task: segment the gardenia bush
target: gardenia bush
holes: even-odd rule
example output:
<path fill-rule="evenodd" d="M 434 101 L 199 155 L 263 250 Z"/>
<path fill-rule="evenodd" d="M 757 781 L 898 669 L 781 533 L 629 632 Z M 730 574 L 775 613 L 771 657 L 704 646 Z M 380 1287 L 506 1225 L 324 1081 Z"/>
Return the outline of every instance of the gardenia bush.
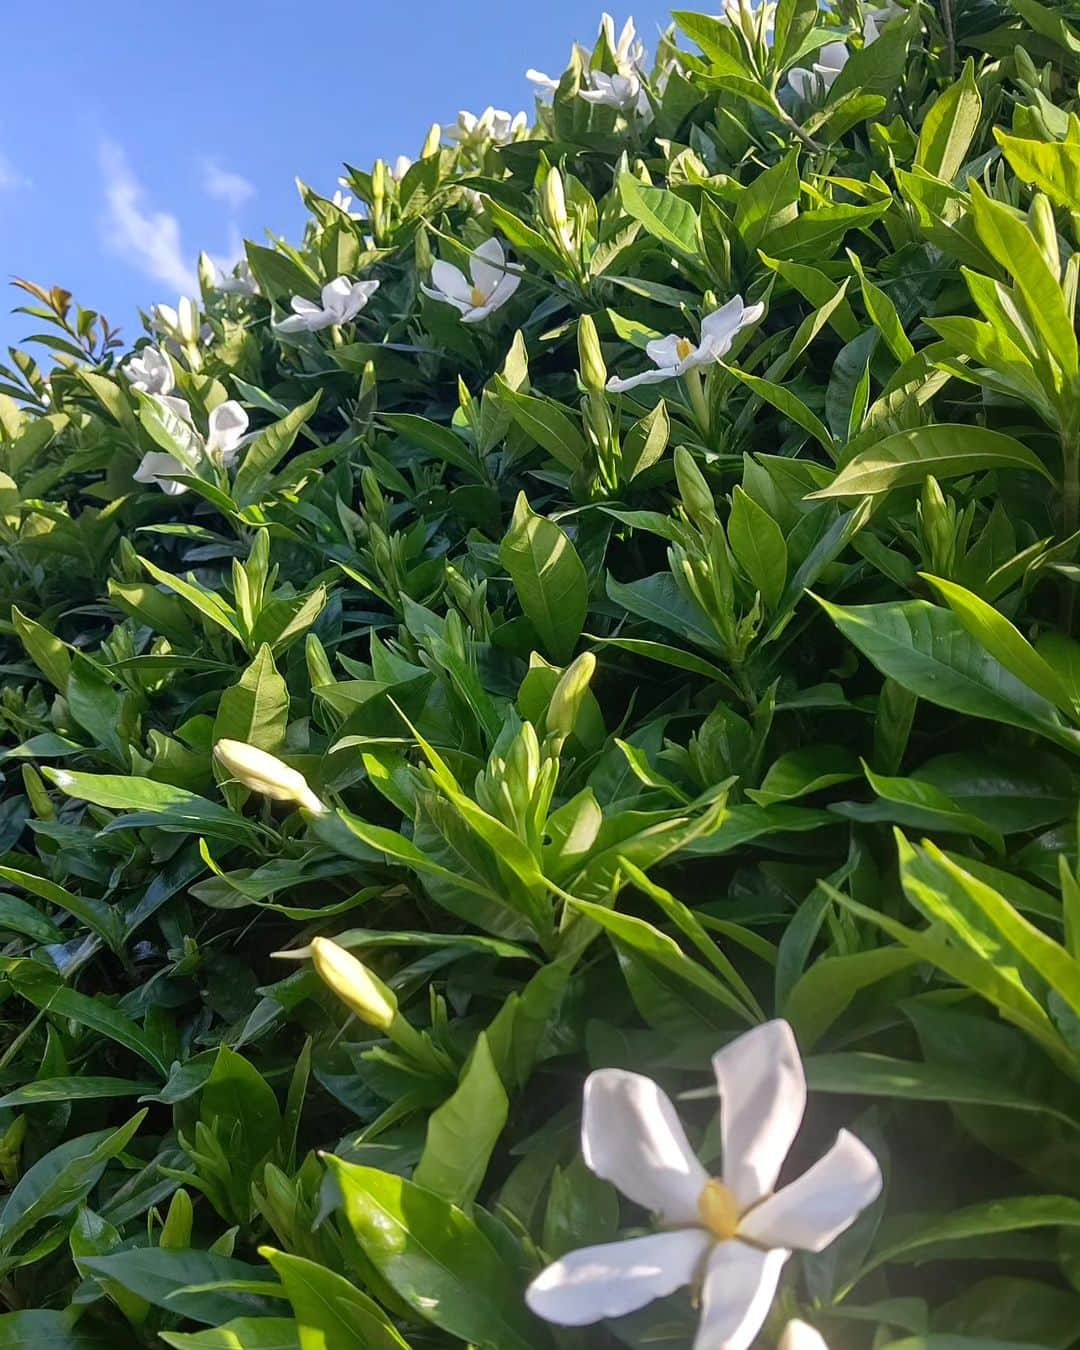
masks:
<path fill-rule="evenodd" d="M 302 240 L 251 242 L 232 276 L 202 263 L 202 295 L 155 306 L 133 347 L 63 290 L 20 281 L 34 333 L 0 370 L 0 612 L 4 617 L 0 826 L 0 1350 L 444 1350 L 750 1350 L 990 1350 L 1011 1345 L 1066 1350 L 1080 1340 L 1080 908 L 1076 824 L 1080 738 L 1080 366 L 1074 316 L 1080 267 L 1080 21 L 1034 0 L 731 4 L 720 17 L 680 12 L 653 54 L 609 18 L 558 78 L 534 70 L 535 118 L 489 108 L 433 129 L 416 160 L 349 169 L 332 198 L 302 187 L 309 218 Z"/>

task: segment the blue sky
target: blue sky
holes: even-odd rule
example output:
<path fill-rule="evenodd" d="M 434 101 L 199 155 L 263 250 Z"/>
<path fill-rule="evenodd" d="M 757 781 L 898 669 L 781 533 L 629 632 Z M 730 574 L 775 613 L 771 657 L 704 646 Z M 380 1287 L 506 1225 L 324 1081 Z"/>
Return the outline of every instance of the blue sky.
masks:
<path fill-rule="evenodd" d="M 202 248 L 219 257 L 237 252 L 241 237 L 263 239 L 266 228 L 295 239 L 304 218 L 293 180 L 298 176 L 323 193 L 333 191 L 343 159 L 365 168 L 376 158 L 416 153 L 432 121 L 451 122 L 459 108 L 480 112 L 485 105 L 532 112 L 532 94 L 523 72 L 529 66 L 559 74 L 574 39 L 592 45 L 603 0 L 503 0 L 478 6 L 435 0 L 288 0 L 191 0 L 135 6 L 87 6 L 84 0 L 54 0 L 49 6 L 13 5 L 4 20 L 4 109 L 0 127 L 0 271 L 66 287 L 85 305 L 103 311 L 129 342 L 139 331 L 136 307 L 177 299 Z M 37 321 L 10 312 L 22 293 L 8 288 L 0 298 L 0 348 L 30 334 Z M 667 4 L 637 4 L 637 26 L 651 47 L 668 20 Z"/>

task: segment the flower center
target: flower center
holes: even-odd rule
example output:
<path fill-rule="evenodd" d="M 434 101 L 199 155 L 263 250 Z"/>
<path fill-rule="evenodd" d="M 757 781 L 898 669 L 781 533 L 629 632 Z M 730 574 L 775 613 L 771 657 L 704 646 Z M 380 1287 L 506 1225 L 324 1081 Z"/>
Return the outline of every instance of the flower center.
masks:
<path fill-rule="evenodd" d="M 686 337 L 677 339 L 676 350 L 679 361 L 684 360 L 691 355 L 694 350 L 694 344 Z"/>
<path fill-rule="evenodd" d="M 719 1179 L 711 1178 L 701 1192 L 698 1202 L 698 1209 L 701 1222 L 718 1241 L 728 1241 L 736 1236 L 740 1215 L 739 1206 L 731 1190 Z"/>
<path fill-rule="evenodd" d="M 471 302 L 474 307 L 482 307 L 486 302 L 487 297 L 479 287 L 474 285 L 471 290 L 470 297 Z"/>

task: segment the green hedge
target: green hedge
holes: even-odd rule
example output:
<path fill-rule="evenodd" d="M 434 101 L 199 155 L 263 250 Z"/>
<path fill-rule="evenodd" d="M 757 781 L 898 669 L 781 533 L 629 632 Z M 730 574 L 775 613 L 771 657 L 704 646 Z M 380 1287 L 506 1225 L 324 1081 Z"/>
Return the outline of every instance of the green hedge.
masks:
<path fill-rule="evenodd" d="M 346 1350 L 821 1347 L 849 1350 L 1074 1346 L 1080 1336 L 1080 885 L 1077 868 L 1080 647 L 1073 635 L 1080 564 L 1080 369 L 1074 318 L 1080 255 L 1080 21 L 1034 0 L 944 0 L 883 9 L 782 0 L 713 17 L 681 12 L 653 57 L 610 22 L 538 96 L 534 126 L 494 110 L 432 131 L 416 162 L 347 170 L 352 202 L 301 189 L 310 215 L 301 243 L 252 243 L 233 277 L 202 266 L 202 297 L 155 308 L 133 350 L 64 291 L 20 282 L 38 334 L 0 370 L 0 609 L 3 631 L 0 983 L 0 1347 Z"/>

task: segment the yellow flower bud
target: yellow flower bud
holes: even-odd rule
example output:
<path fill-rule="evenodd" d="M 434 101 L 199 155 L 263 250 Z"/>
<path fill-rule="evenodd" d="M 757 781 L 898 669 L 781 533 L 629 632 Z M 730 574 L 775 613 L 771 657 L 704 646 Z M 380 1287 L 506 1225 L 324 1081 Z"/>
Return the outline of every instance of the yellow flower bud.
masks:
<path fill-rule="evenodd" d="M 393 992 L 361 962 L 331 940 L 317 937 L 310 944 L 314 967 L 321 979 L 348 1008 L 364 1022 L 384 1032 L 389 1031 L 397 1016 L 397 999 Z"/>
<path fill-rule="evenodd" d="M 329 808 L 315 795 L 302 774 L 291 768 L 275 756 L 248 744 L 224 738 L 214 745 L 214 757 L 236 781 L 245 787 L 276 801 L 287 802 L 317 815 L 326 814 Z"/>
<path fill-rule="evenodd" d="M 579 317 L 577 330 L 580 376 L 584 387 L 593 392 L 603 391 L 607 380 L 607 369 L 603 357 L 596 325 L 591 315 L 584 314 Z"/>

